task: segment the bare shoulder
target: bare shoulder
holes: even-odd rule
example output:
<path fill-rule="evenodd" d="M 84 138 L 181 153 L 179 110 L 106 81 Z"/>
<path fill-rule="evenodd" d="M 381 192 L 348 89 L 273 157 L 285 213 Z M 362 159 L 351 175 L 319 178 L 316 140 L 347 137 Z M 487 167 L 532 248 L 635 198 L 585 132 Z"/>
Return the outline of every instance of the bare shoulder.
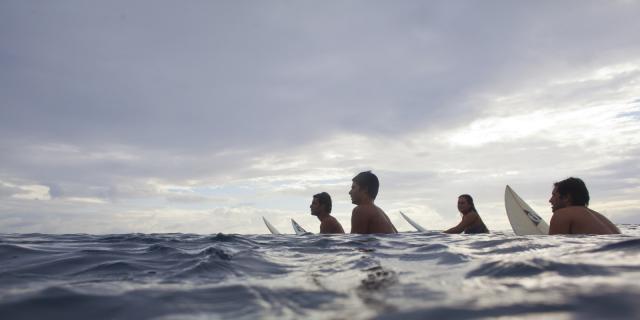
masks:
<path fill-rule="evenodd" d="M 324 223 L 325 223 L 329 226 L 334 227 L 338 225 L 339 223 L 335 217 L 329 216 Z"/>
<path fill-rule="evenodd" d="M 552 216 L 550 221 L 549 232 L 550 235 L 557 234 L 569 234 L 571 230 L 572 221 L 574 220 L 575 213 L 569 208 L 563 208 L 555 211 Z"/>
<path fill-rule="evenodd" d="M 603 234 L 620 233 L 619 229 L 604 216 L 603 215 L 584 206 L 572 206 L 556 210 L 553 215 L 550 224 L 549 234 Z"/>
<path fill-rule="evenodd" d="M 609 221 L 609 219 L 607 218 L 602 214 L 594 210 L 586 208 L 587 211 L 596 217 L 601 220 L 604 220 Z"/>
<path fill-rule="evenodd" d="M 605 216 L 602 214 L 596 211 L 587 208 L 588 211 L 599 220 L 599 222 L 605 226 L 606 230 L 610 233 L 616 234 L 620 234 L 621 232 L 619 228 L 611 221 Z"/>
<path fill-rule="evenodd" d="M 371 214 L 370 210 L 367 210 L 367 207 L 359 205 L 354 208 L 352 212 L 351 223 L 351 233 L 359 233 L 361 234 L 370 233 L 369 226 L 371 219 Z"/>
<path fill-rule="evenodd" d="M 353 215 L 365 216 L 369 216 L 376 213 L 377 212 L 377 208 L 373 206 L 359 205 L 354 208 L 352 212 Z"/>
<path fill-rule="evenodd" d="M 321 229 L 321 233 L 344 233 L 344 231 L 342 227 L 335 217 L 329 216 L 328 218 L 323 221 L 322 221 L 320 229 Z"/>
<path fill-rule="evenodd" d="M 560 209 L 559 209 L 554 212 L 554 216 L 556 215 L 566 217 L 574 216 L 585 212 L 585 207 L 574 206 L 571 206 Z"/>

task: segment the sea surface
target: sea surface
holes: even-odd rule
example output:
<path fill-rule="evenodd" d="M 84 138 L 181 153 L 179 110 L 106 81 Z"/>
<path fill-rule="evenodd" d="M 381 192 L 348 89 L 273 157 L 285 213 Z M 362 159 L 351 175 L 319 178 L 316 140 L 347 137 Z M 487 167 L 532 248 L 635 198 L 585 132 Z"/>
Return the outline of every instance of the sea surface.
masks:
<path fill-rule="evenodd" d="M 366 235 L 313 235 L 168 234 L 60 235 L 36 234 L 0 234 L 0 319 L 358 319 L 640 319 L 640 225 L 621 225 L 622 235 L 596 236 L 515 236 L 511 231 L 482 235 L 451 235 L 434 232 L 421 233 L 413 232 L 382 236 Z"/>

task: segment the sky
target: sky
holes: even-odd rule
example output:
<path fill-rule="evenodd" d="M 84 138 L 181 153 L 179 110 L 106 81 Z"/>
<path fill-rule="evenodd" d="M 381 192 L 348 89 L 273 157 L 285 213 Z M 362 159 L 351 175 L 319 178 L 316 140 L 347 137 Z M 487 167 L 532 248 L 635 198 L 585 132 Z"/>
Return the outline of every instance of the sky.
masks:
<path fill-rule="evenodd" d="M 547 221 L 552 216 L 548 201 L 554 182 L 573 176 L 582 178 L 591 192 L 591 207 L 618 223 L 640 223 L 640 40 L 640 1 L 195 1 L 42 1 L 2 0 L 0 4 L 0 233 L 152 233 L 159 232 L 265 234 L 264 216 L 282 232 L 291 233 L 290 217 L 310 231 L 319 232 L 319 221 L 308 213 L 313 194 L 325 191 L 333 196 L 333 214 L 349 232 L 352 205 L 348 193 L 354 175 L 372 169 L 382 184 L 375 204 L 385 210 L 400 232 L 413 230 L 399 215 L 400 210 L 428 229 L 441 230 L 458 224 L 457 196 L 470 193 L 485 224 L 492 230 L 511 230 L 504 208 L 504 188 L 508 184 Z"/>

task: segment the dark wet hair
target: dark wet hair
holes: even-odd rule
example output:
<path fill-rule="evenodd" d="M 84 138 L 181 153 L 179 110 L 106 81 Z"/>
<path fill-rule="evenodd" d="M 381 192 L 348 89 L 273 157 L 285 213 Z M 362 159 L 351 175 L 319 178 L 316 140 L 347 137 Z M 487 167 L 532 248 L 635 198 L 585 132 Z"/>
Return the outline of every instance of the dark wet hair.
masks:
<path fill-rule="evenodd" d="M 554 183 L 554 187 L 556 187 L 558 192 L 561 197 L 567 196 L 571 196 L 571 204 L 573 205 L 588 206 L 590 198 L 589 193 L 585 184 L 580 178 L 571 177 L 564 180 Z"/>
<path fill-rule="evenodd" d="M 370 171 L 366 171 L 360 173 L 351 180 L 356 183 L 361 188 L 366 188 L 368 195 L 373 199 L 375 199 L 378 193 L 379 187 L 379 181 L 376 175 Z"/>
<path fill-rule="evenodd" d="M 326 192 L 320 192 L 322 193 L 315 194 L 312 198 L 317 198 L 320 205 L 324 205 L 328 213 L 331 213 L 332 209 L 332 201 L 330 195 Z"/>
<path fill-rule="evenodd" d="M 459 196 L 459 198 L 463 198 L 471 205 L 471 209 L 475 212 L 478 213 L 477 209 L 475 207 L 473 199 L 469 194 L 463 194 Z"/>

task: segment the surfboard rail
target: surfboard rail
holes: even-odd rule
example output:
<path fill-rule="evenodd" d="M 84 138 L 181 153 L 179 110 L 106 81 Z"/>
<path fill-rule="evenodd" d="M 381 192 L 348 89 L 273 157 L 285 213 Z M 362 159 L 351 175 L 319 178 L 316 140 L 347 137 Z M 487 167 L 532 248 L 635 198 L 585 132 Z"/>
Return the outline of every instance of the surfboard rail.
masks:
<path fill-rule="evenodd" d="M 263 215 L 263 220 L 266 226 L 272 234 L 280 235 L 281 233 L 266 219 Z"/>
<path fill-rule="evenodd" d="M 300 226 L 294 219 L 291 219 L 292 226 L 294 231 L 297 234 L 295 235 L 300 235 L 308 233 L 305 229 Z"/>
<path fill-rule="evenodd" d="M 549 233 L 549 226 L 545 220 L 539 215 L 508 185 L 505 188 L 505 205 L 506 213 L 513 230 L 516 235 L 540 235 Z"/>
<path fill-rule="evenodd" d="M 423 227 L 410 218 L 401 211 L 400 212 L 401 216 L 411 225 L 418 231 L 421 232 L 427 232 L 427 230 Z"/>

